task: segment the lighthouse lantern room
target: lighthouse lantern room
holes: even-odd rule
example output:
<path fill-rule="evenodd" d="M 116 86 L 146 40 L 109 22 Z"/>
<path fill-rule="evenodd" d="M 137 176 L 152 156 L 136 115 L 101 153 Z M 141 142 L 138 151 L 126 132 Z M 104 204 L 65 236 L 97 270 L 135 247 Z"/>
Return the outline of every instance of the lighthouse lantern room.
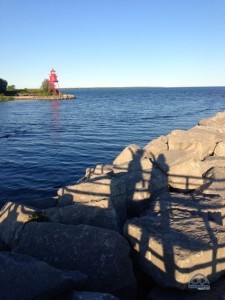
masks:
<path fill-rule="evenodd" d="M 55 94 L 59 94 L 60 92 L 58 80 L 56 73 L 56 72 L 53 68 L 50 72 L 49 77 L 49 82 L 50 88 L 53 92 Z"/>

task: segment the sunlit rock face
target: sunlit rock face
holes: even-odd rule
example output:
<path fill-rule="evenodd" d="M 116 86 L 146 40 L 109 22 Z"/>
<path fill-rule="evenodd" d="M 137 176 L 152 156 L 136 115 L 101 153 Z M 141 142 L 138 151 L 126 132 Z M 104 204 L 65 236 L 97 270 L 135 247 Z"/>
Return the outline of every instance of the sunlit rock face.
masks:
<path fill-rule="evenodd" d="M 18 244 L 14 249 L 14 252 L 29 255 L 44 261 L 58 268 L 65 270 L 76 270 L 84 272 L 89 276 L 86 284 L 85 289 L 91 291 L 95 291 L 106 292 L 121 295 L 126 295 L 125 299 L 131 299 L 135 298 L 135 280 L 132 269 L 132 263 L 129 255 L 130 249 L 126 240 L 121 235 L 114 231 L 86 225 L 79 225 L 77 226 L 52 223 L 36 223 L 32 222 L 27 224 L 23 230 L 21 237 Z"/>
<path fill-rule="evenodd" d="M 124 233 L 133 248 L 134 257 L 134 262 L 162 286 L 172 287 L 182 289 L 188 289 L 188 283 L 192 277 L 197 273 L 205 274 L 211 282 L 216 280 L 221 274 L 225 272 L 225 247 L 224 243 L 225 235 L 225 228 L 220 225 L 223 219 L 225 203 L 216 197 L 206 199 L 192 195 L 184 196 L 182 205 L 182 196 L 167 193 L 163 196 L 152 203 L 150 208 L 142 217 L 129 220 L 124 227 Z"/>

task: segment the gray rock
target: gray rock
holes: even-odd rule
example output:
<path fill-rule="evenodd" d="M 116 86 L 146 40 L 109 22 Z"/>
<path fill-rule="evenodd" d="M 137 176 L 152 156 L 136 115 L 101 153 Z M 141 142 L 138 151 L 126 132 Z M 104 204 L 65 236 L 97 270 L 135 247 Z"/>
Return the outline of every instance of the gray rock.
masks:
<path fill-rule="evenodd" d="M 168 139 L 169 150 L 171 150 L 184 151 L 189 153 L 193 159 L 199 160 L 203 160 L 206 157 L 213 154 L 215 148 L 217 143 L 221 141 L 221 137 L 206 130 L 198 130 L 197 128 L 193 128 L 191 129 L 186 131 L 182 130 L 175 130 L 171 132 L 168 136 L 167 135 Z"/>
<path fill-rule="evenodd" d="M 118 300 L 120 299 L 110 294 L 103 293 L 89 292 L 83 291 L 85 292 L 74 292 L 66 299 L 69 300 Z"/>
<path fill-rule="evenodd" d="M 217 167 L 210 169 L 205 175 L 204 182 L 196 191 L 196 193 L 207 194 L 217 194 L 223 197 L 225 197 L 225 167 L 220 167 L 222 168 Z"/>
<path fill-rule="evenodd" d="M 225 141 L 218 143 L 214 151 L 214 155 L 216 156 L 220 156 L 225 157 Z"/>
<path fill-rule="evenodd" d="M 171 187 L 178 189 L 182 191 L 188 191 L 193 190 L 197 188 L 203 184 L 201 169 L 198 161 L 195 160 L 190 157 L 189 153 L 173 150 L 169 150 L 159 155 L 154 162 L 164 173 L 168 175 L 168 182 Z"/>
<path fill-rule="evenodd" d="M 7 202 L 1 210 L 0 213 L 0 238 L 2 242 L 8 246 L 12 247 L 17 241 L 20 235 L 25 223 L 26 223 L 30 221 L 33 214 L 37 212 L 37 210 L 26 206 L 11 202 Z"/>
<path fill-rule="evenodd" d="M 208 277 L 209 282 L 213 282 L 218 279 L 221 274 L 225 272 L 225 261 L 224 256 L 225 246 L 224 242 L 225 236 L 225 228 L 215 223 L 210 221 L 206 213 L 196 211 L 194 206 L 190 208 L 185 206 L 182 208 L 182 204 L 173 205 L 173 198 L 171 195 L 171 202 L 167 201 L 158 203 L 161 209 L 150 210 L 142 217 L 129 220 L 124 227 L 124 234 L 130 242 L 133 252 L 134 262 L 159 284 L 165 287 L 170 287 L 182 289 L 188 289 L 188 282 L 195 274 L 200 273 Z M 215 213 L 218 207 L 211 210 Z M 194 198 L 190 205 L 193 205 Z M 200 199 L 204 203 L 203 198 Z"/>
<path fill-rule="evenodd" d="M 160 137 L 149 142 L 144 148 L 144 150 L 146 150 L 147 154 L 148 152 L 151 158 L 151 156 L 155 157 L 159 155 L 159 154 L 168 150 L 168 140 L 166 136 L 160 136 Z"/>
<path fill-rule="evenodd" d="M 116 158 L 113 162 L 113 165 L 119 165 L 124 163 L 128 163 L 134 159 L 138 157 L 139 159 L 143 157 L 144 157 L 144 151 L 138 146 L 134 144 L 130 144 L 132 145 L 127 146 Z"/>
<path fill-rule="evenodd" d="M 87 282 L 84 288 L 90 291 L 94 291 L 110 293 L 128 296 L 123 299 L 132 299 L 132 293 L 135 297 L 135 280 L 132 269 L 132 263 L 129 257 L 130 250 L 126 241 L 121 235 L 114 231 L 85 225 L 79 225 L 77 226 L 52 223 L 37 223 L 33 222 L 27 224 L 23 230 L 19 243 L 14 249 L 14 252 L 30 255 L 46 262 L 58 268 L 70 270 L 77 270 L 81 272 L 85 272 L 89 277 Z"/>
<path fill-rule="evenodd" d="M 95 202 L 91 202 L 82 204 L 75 204 L 67 206 L 51 208 L 45 211 L 47 215 L 50 222 L 75 225 L 83 224 L 106 228 L 117 231 L 119 231 L 119 227 L 118 220 L 116 212 L 111 203 L 108 199 L 98 201 L 97 206 Z"/>
<path fill-rule="evenodd" d="M 0 282 L 1 280 L 0 289 L 1 300 L 16 300 L 21 299 L 25 300 L 36 299 L 50 299 L 62 292 L 68 291 L 75 288 L 79 289 L 83 286 L 88 276 L 80 272 L 70 271 L 68 272 L 59 270 L 51 266 L 44 262 L 35 260 L 34 258 L 28 256 L 6 252 L 2 252 L 0 255 Z"/>
<path fill-rule="evenodd" d="M 215 156 L 209 156 L 211 157 L 206 157 L 203 161 L 199 162 L 200 167 L 203 177 L 205 177 L 205 173 L 214 167 L 224 167 L 225 169 L 225 157 Z"/>

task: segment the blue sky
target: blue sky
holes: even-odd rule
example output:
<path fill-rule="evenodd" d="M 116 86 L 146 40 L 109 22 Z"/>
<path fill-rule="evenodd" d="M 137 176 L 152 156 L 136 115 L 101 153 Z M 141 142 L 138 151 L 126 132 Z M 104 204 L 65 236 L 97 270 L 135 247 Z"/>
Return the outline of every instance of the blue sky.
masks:
<path fill-rule="evenodd" d="M 54 67 L 58 74 L 61 87 L 159 86 L 225 86 L 225 0 L 66 0 L 62 1 L 56 0 L 0 0 L 0 9 L 1 13 L 0 22 L 0 77 L 19 88 L 26 87 L 39 87 L 43 79 L 47 77 L 50 69 Z"/>

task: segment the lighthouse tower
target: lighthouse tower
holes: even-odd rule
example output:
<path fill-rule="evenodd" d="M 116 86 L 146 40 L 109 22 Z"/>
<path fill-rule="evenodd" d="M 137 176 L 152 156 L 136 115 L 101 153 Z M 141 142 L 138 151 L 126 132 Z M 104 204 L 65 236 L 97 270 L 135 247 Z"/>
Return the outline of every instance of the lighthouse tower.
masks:
<path fill-rule="evenodd" d="M 59 94 L 60 92 L 58 81 L 57 77 L 56 72 L 53 68 L 50 72 L 49 77 L 49 81 L 50 89 L 53 90 L 54 95 L 55 94 Z"/>

